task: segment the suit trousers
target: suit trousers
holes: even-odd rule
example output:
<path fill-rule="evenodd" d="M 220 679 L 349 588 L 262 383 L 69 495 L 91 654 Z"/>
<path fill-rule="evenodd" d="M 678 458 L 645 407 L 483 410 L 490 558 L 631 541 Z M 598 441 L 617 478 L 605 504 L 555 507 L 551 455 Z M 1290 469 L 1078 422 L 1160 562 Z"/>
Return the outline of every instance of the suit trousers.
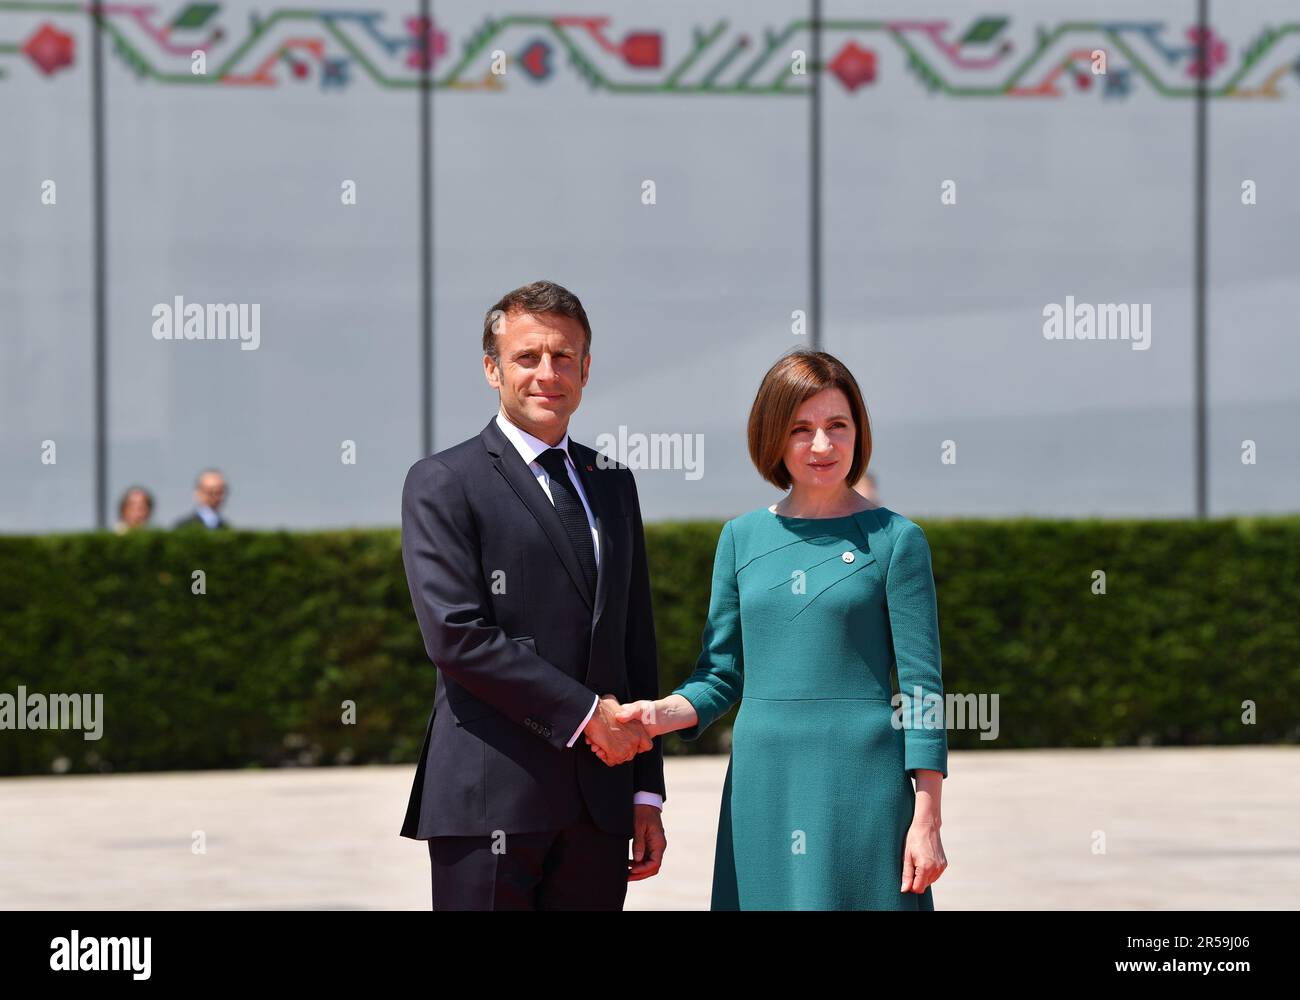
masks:
<path fill-rule="evenodd" d="M 554 831 L 474 836 L 443 836 L 429 838 L 433 910 L 622 910 L 626 896 L 630 838 L 608 833 L 595 825 L 584 803 L 580 817 L 572 826 Z"/>

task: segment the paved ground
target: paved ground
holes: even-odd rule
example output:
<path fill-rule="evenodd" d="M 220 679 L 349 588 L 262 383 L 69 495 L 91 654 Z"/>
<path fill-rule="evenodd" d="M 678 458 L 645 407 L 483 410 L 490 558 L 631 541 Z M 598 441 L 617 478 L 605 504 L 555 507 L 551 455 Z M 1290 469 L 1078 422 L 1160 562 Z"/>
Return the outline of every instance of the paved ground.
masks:
<path fill-rule="evenodd" d="M 424 844 L 397 837 L 414 767 L 349 768 L 0 779 L 0 909 L 61 909 L 429 909 L 428 857 Z M 943 839 L 950 867 L 934 888 L 936 909 L 1294 909 L 1300 902 L 1300 748 L 1247 748 L 952 752 L 943 805 Z M 628 909 L 707 909 L 719 797 L 727 758 L 669 758 L 666 822 L 670 844 L 662 874 L 629 887 Z M 206 835 L 206 854 L 192 851 L 195 830 Z M 1100 833 L 1105 835 L 1105 853 L 1094 852 Z"/>

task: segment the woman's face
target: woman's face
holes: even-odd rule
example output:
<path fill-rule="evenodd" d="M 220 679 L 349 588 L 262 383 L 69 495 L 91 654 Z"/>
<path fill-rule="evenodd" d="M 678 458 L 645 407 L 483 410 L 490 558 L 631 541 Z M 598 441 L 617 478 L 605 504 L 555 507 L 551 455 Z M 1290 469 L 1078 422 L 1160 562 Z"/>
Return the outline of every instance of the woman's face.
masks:
<path fill-rule="evenodd" d="M 836 484 L 843 484 L 849 474 L 856 452 L 856 431 L 847 397 L 840 388 L 829 388 L 805 400 L 797 410 L 791 423 L 783 458 L 794 484 L 819 490 Z"/>
<path fill-rule="evenodd" d="M 150 513 L 149 505 L 145 496 L 141 491 L 136 490 L 128 494 L 123 505 L 122 516 L 123 523 L 132 527 L 142 526 L 148 521 Z"/>

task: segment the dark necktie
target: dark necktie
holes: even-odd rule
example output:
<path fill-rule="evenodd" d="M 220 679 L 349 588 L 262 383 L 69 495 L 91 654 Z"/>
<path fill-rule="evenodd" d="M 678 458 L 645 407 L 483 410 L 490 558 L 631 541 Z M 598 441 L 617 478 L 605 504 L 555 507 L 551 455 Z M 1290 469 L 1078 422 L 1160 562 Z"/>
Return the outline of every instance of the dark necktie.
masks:
<path fill-rule="evenodd" d="M 597 570 L 591 529 L 582 504 L 567 470 L 564 453 L 561 449 L 551 448 L 538 456 L 537 461 L 548 473 L 550 492 L 557 512 L 574 549 L 593 595 L 596 589 Z"/>

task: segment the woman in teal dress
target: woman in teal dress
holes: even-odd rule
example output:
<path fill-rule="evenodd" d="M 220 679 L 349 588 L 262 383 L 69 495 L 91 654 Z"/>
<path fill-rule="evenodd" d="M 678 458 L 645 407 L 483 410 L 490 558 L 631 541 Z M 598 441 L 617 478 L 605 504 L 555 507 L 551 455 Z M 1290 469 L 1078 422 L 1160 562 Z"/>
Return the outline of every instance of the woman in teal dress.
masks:
<path fill-rule="evenodd" d="M 930 885 L 947 867 L 939 836 L 941 783 L 947 774 L 936 600 L 927 539 L 917 524 L 860 496 L 853 488 L 870 458 L 870 428 L 859 388 L 849 370 L 827 353 L 800 351 L 783 357 L 766 375 L 750 414 L 748 447 L 763 477 L 790 493 L 774 506 L 760 508 L 725 522 L 717 547 L 703 647 L 693 674 L 664 699 L 623 706 L 623 719 L 640 718 L 650 736 L 674 730 L 690 741 L 739 702 L 722 799 L 712 889 L 712 909 L 934 909 Z M 891 668 L 896 662 L 899 688 L 912 702 L 892 702 Z"/>

